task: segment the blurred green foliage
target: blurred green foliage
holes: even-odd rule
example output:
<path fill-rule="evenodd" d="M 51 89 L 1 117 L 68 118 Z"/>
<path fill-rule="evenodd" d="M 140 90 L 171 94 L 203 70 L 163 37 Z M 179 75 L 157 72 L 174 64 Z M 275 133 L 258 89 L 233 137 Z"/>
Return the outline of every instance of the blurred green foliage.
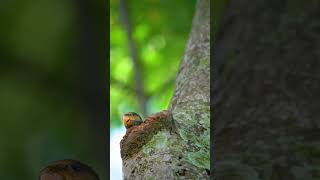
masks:
<path fill-rule="evenodd" d="M 179 0 L 175 1 L 163 0 L 142 0 L 138 2 L 134 1 L 126 1 L 128 9 L 130 23 L 132 27 L 132 34 L 134 42 L 136 43 L 142 69 L 145 93 L 148 99 L 147 104 L 147 112 L 148 114 L 160 111 L 168 108 L 173 92 L 175 78 L 178 71 L 179 65 L 184 53 L 184 48 L 187 41 L 192 23 L 196 1 L 189 1 Z M 110 124 L 112 128 L 121 126 L 121 116 L 126 112 L 133 111 L 142 114 L 139 108 L 137 96 L 133 90 L 135 82 L 134 72 L 135 68 L 129 52 L 126 30 L 120 20 L 119 4 L 119 0 L 110 0 L 110 83 Z"/>
<path fill-rule="evenodd" d="M 0 16 L 1 20 L 0 37 L 0 114 L 0 180 L 33 180 L 38 179 L 38 172 L 51 161 L 67 158 L 74 158 L 89 164 L 95 168 L 101 177 L 105 176 L 104 163 L 97 151 L 98 147 L 92 139 L 97 139 L 92 132 L 97 131 L 90 121 L 94 121 L 82 98 L 81 81 L 83 76 L 80 71 L 82 67 L 79 57 L 83 56 L 76 50 L 79 48 L 81 27 L 80 26 L 81 18 L 79 12 L 79 5 L 75 1 L 67 0 L 27 0 L 9 1 L 5 0 L 0 2 Z"/>

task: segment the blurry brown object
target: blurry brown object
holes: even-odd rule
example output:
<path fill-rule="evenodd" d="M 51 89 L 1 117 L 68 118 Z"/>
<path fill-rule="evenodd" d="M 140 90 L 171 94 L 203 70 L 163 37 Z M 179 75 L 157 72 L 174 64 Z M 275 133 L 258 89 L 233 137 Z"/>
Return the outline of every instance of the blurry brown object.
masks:
<path fill-rule="evenodd" d="M 74 160 L 66 159 L 67 160 L 62 160 L 56 161 L 52 163 L 40 171 L 39 180 L 99 180 L 99 178 L 95 172 L 88 166 L 78 161 Z"/>

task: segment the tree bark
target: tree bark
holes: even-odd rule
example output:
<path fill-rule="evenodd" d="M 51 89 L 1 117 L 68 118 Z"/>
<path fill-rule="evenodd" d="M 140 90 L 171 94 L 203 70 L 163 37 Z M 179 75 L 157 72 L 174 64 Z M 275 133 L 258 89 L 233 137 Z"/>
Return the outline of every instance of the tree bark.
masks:
<path fill-rule="evenodd" d="M 308 1 L 258 0 L 254 1 L 244 0 L 230 0 L 223 18 L 220 30 L 214 43 L 214 59 L 217 70 L 216 99 L 214 110 L 215 117 L 215 154 L 214 159 L 215 167 L 214 173 L 215 179 L 239 180 L 243 179 L 262 180 L 277 180 L 316 179 L 320 177 L 320 155 L 319 141 L 320 95 L 319 72 L 320 64 L 319 1 Z"/>
<path fill-rule="evenodd" d="M 210 0 L 198 0 L 196 10 L 190 35 L 175 83 L 175 91 L 168 110 L 151 115 L 146 118 L 146 123 L 139 126 L 134 126 L 127 130 L 126 134 L 121 142 L 121 154 L 123 161 L 123 173 L 124 179 L 209 179 L 210 169 L 210 87 Z"/>

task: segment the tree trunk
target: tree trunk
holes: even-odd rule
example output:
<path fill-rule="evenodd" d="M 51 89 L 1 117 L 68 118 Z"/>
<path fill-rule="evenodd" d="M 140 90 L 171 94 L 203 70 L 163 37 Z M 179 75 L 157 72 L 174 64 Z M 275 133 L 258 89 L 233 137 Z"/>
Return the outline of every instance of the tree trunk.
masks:
<path fill-rule="evenodd" d="M 185 51 L 176 80 L 175 87 L 175 91 L 168 111 L 157 113 L 146 118 L 146 123 L 139 126 L 135 126 L 127 130 L 126 134 L 121 142 L 121 154 L 123 161 L 123 171 L 124 179 L 209 179 L 210 170 L 210 157 L 209 153 L 210 147 L 210 49 L 210 0 L 198 0 L 195 15 L 193 21 L 192 29 Z"/>
<path fill-rule="evenodd" d="M 214 110 L 215 118 L 215 168 L 214 175 L 216 179 L 238 180 L 242 179 L 263 180 L 278 180 L 315 179 L 320 178 L 320 151 L 319 144 L 320 110 L 320 85 L 319 80 L 320 56 L 320 42 L 319 1 L 311 1 L 295 0 L 291 1 L 277 0 L 258 0 L 254 1 L 244 0 L 230 0 L 222 20 L 220 31 L 215 42 L 214 51 L 215 66 L 218 70 L 217 81 L 216 100 Z"/>

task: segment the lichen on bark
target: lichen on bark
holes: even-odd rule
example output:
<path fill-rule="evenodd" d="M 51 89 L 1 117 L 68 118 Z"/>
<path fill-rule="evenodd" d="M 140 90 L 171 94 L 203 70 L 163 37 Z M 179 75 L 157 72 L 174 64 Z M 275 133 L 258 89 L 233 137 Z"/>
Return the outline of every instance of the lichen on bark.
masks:
<path fill-rule="evenodd" d="M 198 1 L 199 10 L 201 7 L 202 11 L 197 11 L 194 18 L 193 27 L 186 49 L 185 53 L 176 82 L 176 87 L 169 111 L 172 113 L 173 121 L 178 133 L 187 146 L 186 153 L 187 161 L 200 169 L 210 169 L 210 23 L 210 1 L 203 1 Z"/>

